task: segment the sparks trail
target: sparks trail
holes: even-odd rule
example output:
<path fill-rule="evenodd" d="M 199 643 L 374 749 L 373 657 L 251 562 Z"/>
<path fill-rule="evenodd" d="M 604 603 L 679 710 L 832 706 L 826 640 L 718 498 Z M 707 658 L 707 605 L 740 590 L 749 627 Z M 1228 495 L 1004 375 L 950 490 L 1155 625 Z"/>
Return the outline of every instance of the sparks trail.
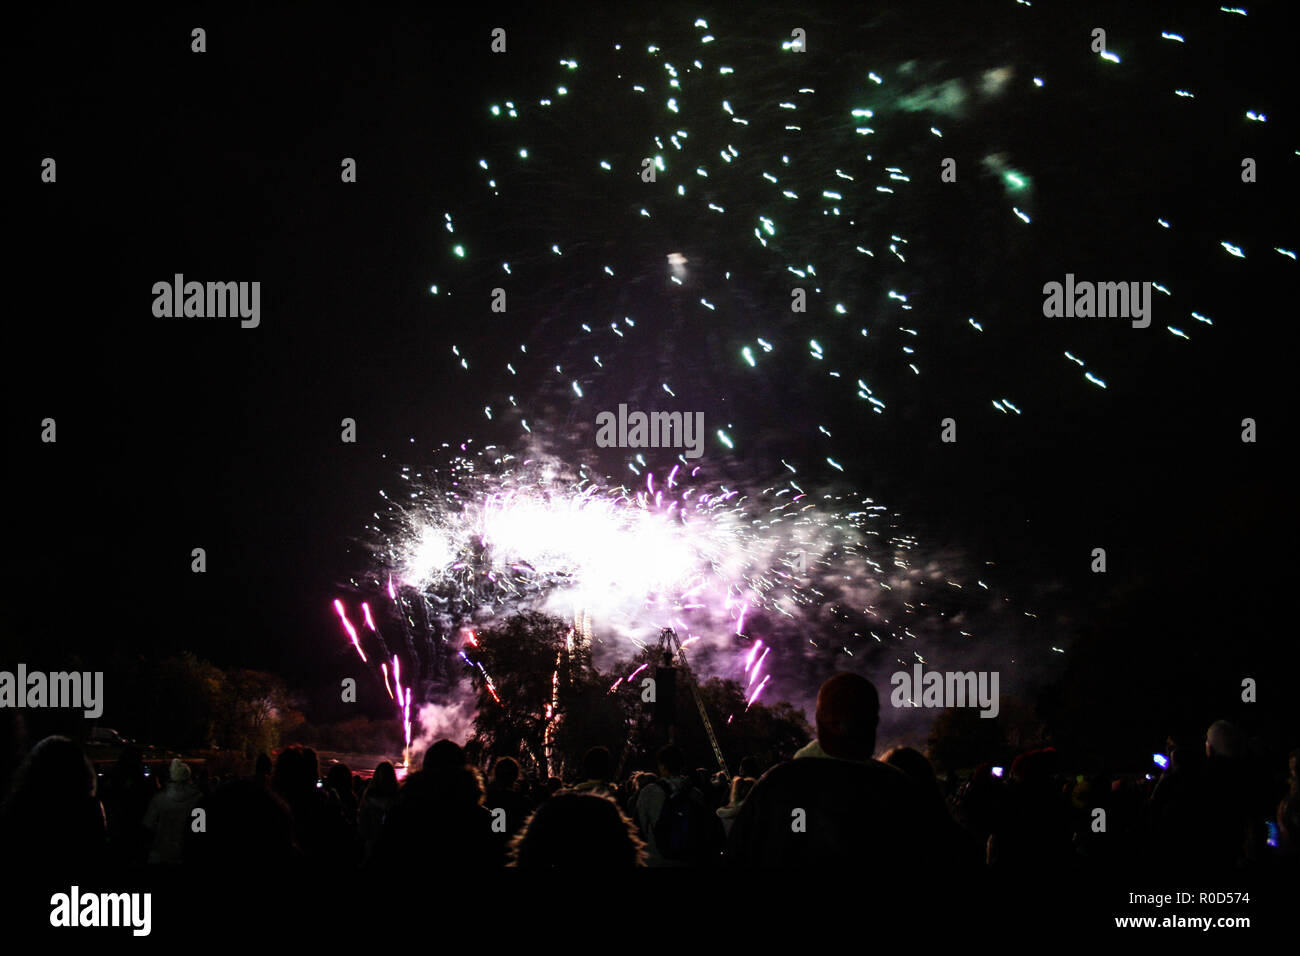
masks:
<path fill-rule="evenodd" d="M 1066 273 L 1047 253 L 1065 238 L 1079 257 L 1073 221 L 1096 201 L 1058 185 L 1094 181 L 1104 160 L 1076 150 L 1055 169 L 1015 131 L 1059 130 L 1082 111 L 1157 101 L 1170 117 L 1197 116 L 1203 126 L 1222 121 L 1219 104 L 1153 88 L 1159 74 L 1137 56 L 1101 58 L 1083 50 L 1060 70 L 1056 34 L 1028 7 L 1003 11 L 1004 39 L 992 46 L 977 34 L 919 32 L 916 13 L 901 4 L 860 25 L 816 21 L 807 55 L 781 48 L 786 35 L 759 36 L 737 22 L 667 24 L 662 34 L 588 38 L 556 55 L 550 82 L 520 81 L 518 94 L 485 104 L 494 134 L 475 156 L 484 191 L 443 214 L 453 261 L 438 267 L 438 290 L 481 302 L 495 287 L 506 290 L 511 305 L 477 341 L 469 330 L 450 355 L 479 395 L 484 415 L 532 435 L 540 422 L 590 422 L 593 411 L 627 401 L 701 410 L 730 427 L 711 430 L 710 453 L 755 455 L 774 445 L 804 473 L 830 477 L 854 459 L 841 432 L 902 410 L 946 401 L 1015 419 L 1053 409 L 1062 390 L 1086 403 L 1114 393 L 1117 375 L 1132 386 L 1157 365 L 1196 357 L 1212 380 L 1216 355 L 1188 351 L 1187 342 L 1213 334 L 1222 309 L 1208 305 L 1197 278 L 1204 264 L 1175 256 L 1170 238 L 1183 225 L 1154 209 L 1145 167 L 1124 179 L 1125 202 L 1111 203 L 1096 254 L 1132 261 L 1156 283 L 1159 321 L 1144 338 L 1099 325 L 1026 320 L 1044 282 Z M 1212 12 L 1175 32 L 1143 29 L 1142 51 L 1193 69 L 1196 54 L 1232 16 Z M 1201 253 L 1238 260 L 1274 251 L 1294 262 L 1295 243 L 1280 235 L 1237 241 L 1241 228 L 1226 220 L 1210 224 L 1220 235 Z M 1245 104 L 1238 118 L 1244 144 L 1267 127 L 1267 115 Z M 963 163 L 957 184 L 939 182 L 940 163 L 953 155 Z M 806 312 L 790 309 L 795 286 L 808 293 Z M 641 179 L 648 158 L 657 179 Z M 519 336 L 503 351 L 502 335 Z"/>
<path fill-rule="evenodd" d="M 358 590 L 378 597 L 359 602 L 379 663 L 377 673 L 398 708 L 410 746 L 412 697 L 435 698 L 468 672 L 500 706 L 509 707 L 478 656 L 477 626 L 527 610 L 541 610 L 590 628 L 594 653 L 608 663 L 632 657 L 665 627 L 681 634 L 702 674 L 739 679 L 749 706 L 775 685 L 803 685 L 802 667 L 824 670 L 832 658 L 906 662 L 967 647 L 976 638 L 969 622 L 988 601 L 985 581 L 961 581 L 921 552 L 885 507 L 862 495 L 811 495 L 793 478 L 758 489 L 708 483 L 701 466 L 680 463 L 648 474 L 640 486 L 615 485 L 582 467 L 570 469 L 550 459 L 517 458 L 490 446 L 476 455 L 460 455 L 428 475 L 404 469 L 402 498 L 381 492 L 385 505 L 371 531 L 374 566 L 361 578 Z M 398 621 L 405 637 L 403 651 L 390 651 L 377 618 Z M 341 600 L 334 606 L 358 655 L 366 652 Z"/>

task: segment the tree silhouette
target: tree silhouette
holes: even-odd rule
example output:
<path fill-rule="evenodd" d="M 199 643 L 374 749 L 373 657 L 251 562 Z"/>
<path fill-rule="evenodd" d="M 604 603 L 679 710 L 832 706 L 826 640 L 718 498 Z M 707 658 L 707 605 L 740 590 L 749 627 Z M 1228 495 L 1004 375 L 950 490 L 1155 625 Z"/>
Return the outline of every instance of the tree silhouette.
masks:
<path fill-rule="evenodd" d="M 478 694 L 478 709 L 474 724 L 476 733 L 488 754 L 522 756 L 526 761 L 539 763 L 544 760 L 545 735 L 557 680 L 567 689 L 571 676 L 563 658 L 568 645 L 568 626 L 560 619 L 532 610 L 497 622 L 477 632 L 477 647 L 467 650 L 467 657 L 477 665 L 470 671 Z"/>
<path fill-rule="evenodd" d="M 684 751 L 690 767 L 718 768 L 687 676 L 679 670 L 675 686 L 675 721 L 671 730 L 653 721 L 653 705 L 643 701 L 643 680 L 654 677 L 663 656 L 656 646 L 648 646 L 602 673 L 593 666 L 589 650 L 562 619 L 537 612 L 527 612 L 495 622 L 477 633 L 477 646 L 465 649 L 478 697 L 474 729 L 486 755 L 519 757 L 542 773 L 549 745 L 550 773 L 571 779 L 578 771 L 584 753 L 597 744 L 609 748 L 623 775 L 634 769 L 653 769 L 653 753 L 670 738 Z M 755 755 L 765 767 L 788 758 L 813 737 L 804 715 L 787 703 L 745 705 L 745 690 L 736 681 L 713 678 L 700 685 L 701 697 L 733 774 L 742 756 Z"/>

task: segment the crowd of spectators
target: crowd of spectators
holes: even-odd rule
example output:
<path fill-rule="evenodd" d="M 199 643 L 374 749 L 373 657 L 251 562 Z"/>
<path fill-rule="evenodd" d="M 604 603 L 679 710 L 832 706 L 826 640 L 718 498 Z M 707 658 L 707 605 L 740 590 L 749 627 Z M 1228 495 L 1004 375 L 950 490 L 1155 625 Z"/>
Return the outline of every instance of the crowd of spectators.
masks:
<path fill-rule="evenodd" d="M 623 774 L 606 746 L 592 747 L 572 781 L 527 775 L 512 756 L 497 757 L 485 772 L 452 740 L 435 742 L 404 780 L 391 762 L 381 762 L 367 780 L 341 763 L 322 769 L 313 750 L 295 745 L 258 759 L 252 776 L 218 779 L 173 759 L 163 780 L 148 772 L 138 750 L 127 746 L 112 769 L 97 775 L 78 742 L 47 736 L 26 755 L 0 808 L 0 840 L 7 851 L 63 861 L 256 866 L 295 863 L 356 867 L 443 866 L 460 869 L 817 866 L 910 861 L 954 870 L 987 868 L 1015 872 L 1125 866 L 1153 861 L 1223 873 L 1295 867 L 1300 859 L 1296 751 L 1290 754 L 1289 774 L 1250 760 L 1239 729 L 1222 720 L 1211 725 L 1201 746 L 1173 745 L 1161 774 L 1116 776 L 1071 773 L 1051 747 L 1022 752 L 1006 769 L 984 764 L 968 775 L 938 775 L 924 753 L 899 747 L 875 758 L 880 699 L 872 683 L 856 675 L 840 673 L 823 684 L 816 705 L 816 737 L 790 759 L 767 768 L 746 756 L 733 777 L 692 767 L 674 744 L 659 749 L 655 768 Z"/>

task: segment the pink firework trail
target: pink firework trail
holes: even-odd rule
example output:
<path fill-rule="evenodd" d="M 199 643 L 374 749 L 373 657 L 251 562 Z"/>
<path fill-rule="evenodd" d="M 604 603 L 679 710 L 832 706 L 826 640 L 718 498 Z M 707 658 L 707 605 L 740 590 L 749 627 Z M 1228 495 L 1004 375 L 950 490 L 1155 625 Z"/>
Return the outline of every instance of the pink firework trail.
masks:
<path fill-rule="evenodd" d="M 333 603 L 334 607 L 337 612 L 342 624 L 349 636 L 352 644 L 357 651 L 363 663 L 368 662 L 359 641 L 358 634 L 348 618 L 345 610 L 340 600 L 336 599 Z"/>
<path fill-rule="evenodd" d="M 770 674 L 762 679 L 762 681 L 747 702 L 746 707 L 747 711 L 757 699 L 770 680 Z"/>

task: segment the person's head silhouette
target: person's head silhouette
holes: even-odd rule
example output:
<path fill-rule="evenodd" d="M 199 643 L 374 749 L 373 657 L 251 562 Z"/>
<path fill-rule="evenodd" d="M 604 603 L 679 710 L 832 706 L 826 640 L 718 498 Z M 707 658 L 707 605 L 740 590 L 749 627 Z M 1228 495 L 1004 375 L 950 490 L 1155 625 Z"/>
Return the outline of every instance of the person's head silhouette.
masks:
<path fill-rule="evenodd" d="M 871 682 L 857 674 L 840 673 L 823 683 L 818 695 L 816 707 L 816 721 L 818 742 L 826 755 L 851 760 L 870 760 L 873 754 L 879 714 L 879 696 Z"/>

